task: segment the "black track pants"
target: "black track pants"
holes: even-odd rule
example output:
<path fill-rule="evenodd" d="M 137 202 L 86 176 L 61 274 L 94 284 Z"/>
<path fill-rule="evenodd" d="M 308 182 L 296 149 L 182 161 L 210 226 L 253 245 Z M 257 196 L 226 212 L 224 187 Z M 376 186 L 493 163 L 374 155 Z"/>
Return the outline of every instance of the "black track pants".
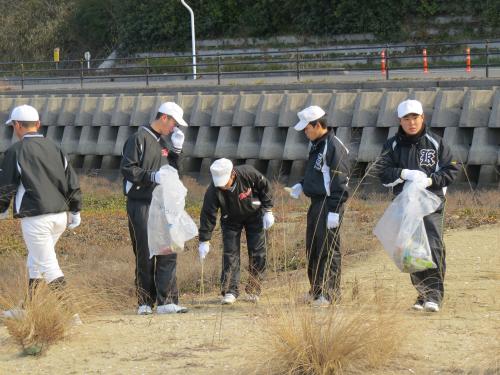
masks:
<path fill-rule="evenodd" d="M 424 223 L 432 255 L 432 259 L 437 266 L 435 269 L 430 269 L 410 274 L 411 280 L 419 294 L 418 299 L 422 302 L 430 301 L 441 304 L 444 294 L 444 278 L 446 269 L 445 254 L 445 245 L 442 236 L 443 232 L 444 212 L 444 208 L 440 207 L 437 211 L 424 217 Z"/>
<path fill-rule="evenodd" d="M 130 235 L 136 260 L 135 280 L 139 305 L 146 305 L 153 306 L 156 300 L 157 305 L 162 305 L 172 303 L 178 304 L 178 294 L 176 278 L 176 269 L 177 253 L 167 255 L 155 256 L 150 259 L 147 231 L 147 224 L 150 204 L 146 201 L 128 199 L 127 204 L 127 209 Z"/>
<path fill-rule="evenodd" d="M 340 241 L 340 226 L 331 230 L 326 227 L 328 212 L 324 199 L 313 199 L 307 214 L 306 246 L 306 252 L 308 263 L 307 271 L 311 288 L 310 293 L 315 299 L 321 295 L 330 300 L 340 298 L 341 264 Z"/>
<path fill-rule="evenodd" d="M 240 243 L 242 230 L 245 229 L 247 242 L 249 261 L 249 281 L 245 289 L 247 293 L 260 295 L 261 289 L 261 282 L 266 266 L 266 255 L 265 234 L 261 215 L 256 215 L 249 218 L 243 223 L 222 223 L 223 247 L 223 257 L 221 279 L 221 290 L 222 294 L 231 293 L 237 297 L 239 293 L 240 269 Z"/>

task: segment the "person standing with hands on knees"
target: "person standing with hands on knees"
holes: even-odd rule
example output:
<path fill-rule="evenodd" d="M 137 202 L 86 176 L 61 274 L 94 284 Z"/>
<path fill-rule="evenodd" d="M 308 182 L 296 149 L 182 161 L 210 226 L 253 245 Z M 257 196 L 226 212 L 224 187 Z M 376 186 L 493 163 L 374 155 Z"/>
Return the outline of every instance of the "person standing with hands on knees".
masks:
<path fill-rule="evenodd" d="M 444 279 L 446 267 L 445 256 L 445 246 L 443 240 L 444 209 L 446 188 L 455 180 L 458 171 L 457 164 L 453 159 L 450 149 L 446 143 L 438 136 L 429 131 L 426 127 L 422 104 L 416 100 L 405 100 L 398 105 L 397 112 L 400 125 L 396 135 L 388 139 L 383 148 L 382 152 L 375 165 L 375 170 L 384 186 L 393 188 L 393 193 L 397 195 L 402 192 L 405 181 L 413 181 L 440 197 L 442 201 L 441 206 L 433 213 L 424 217 L 424 224 L 432 255 L 433 262 L 438 266 L 434 269 L 430 269 L 410 274 L 411 281 L 419 293 L 412 309 L 433 312 L 438 312 L 444 296 Z"/>
<path fill-rule="evenodd" d="M 136 261 L 135 279 L 138 299 L 138 315 L 145 315 L 152 314 L 155 301 L 157 306 L 157 314 L 183 313 L 188 312 L 186 308 L 178 305 L 178 293 L 176 275 L 177 254 L 173 252 L 171 254 L 154 256 L 150 259 L 147 230 L 148 216 L 154 188 L 161 183 L 161 175 L 160 168 L 167 163 L 178 170 L 180 155 L 184 140 L 184 134 L 177 126 L 188 126 L 183 117 L 183 109 L 174 102 L 165 102 L 160 107 L 151 125 L 140 127 L 138 131 L 127 139 L 124 146 L 121 165 L 121 169 L 124 179 L 124 192 L 127 197 L 127 210 L 131 240 Z M 169 149 L 163 136 L 171 135 L 172 149 Z"/>
<path fill-rule="evenodd" d="M 341 264 L 340 239 L 340 230 L 344 208 L 342 207 L 349 197 L 348 190 L 349 172 L 348 149 L 335 135 L 332 129 L 327 126 L 326 114 L 323 109 L 317 106 L 310 106 L 297 113 L 300 121 L 293 127 L 298 131 L 304 131 L 305 135 L 311 142 L 304 178 L 291 188 L 287 188 L 292 198 L 298 199 L 302 192 L 312 200 L 307 215 L 306 244 L 306 252 L 308 263 L 307 271 L 310 284 L 310 290 L 306 300 L 313 300 L 312 305 L 318 307 L 325 307 L 340 298 Z"/>
<path fill-rule="evenodd" d="M 221 281 L 222 304 L 233 304 L 239 296 L 240 264 L 240 241 L 243 227 L 246 233 L 249 261 L 249 280 L 245 289 L 247 294 L 247 301 L 258 302 L 261 292 L 261 282 L 266 266 L 266 251 L 265 230 L 269 230 L 274 223 L 274 217 L 272 213 L 273 202 L 269 181 L 259 172 L 250 165 L 234 166 L 230 160 L 223 158 L 217 160 L 209 167 L 213 181 L 206 191 L 200 218 L 199 241 L 199 254 L 202 262 L 209 252 L 212 233 L 216 223 L 217 211 L 221 211 L 221 223 L 223 242 L 223 259 Z"/>
<path fill-rule="evenodd" d="M 65 278 L 56 258 L 55 245 L 66 228 L 74 229 L 81 224 L 80 212 L 82 200 L 78 177 L 71 166 L 66 156 L 56 144 L 39 133 L 40 125 L 39 115 L 36 109 L 28 105 L 22 105 L 14 108 L 6 124 L 13 126 L 15 135 L 20 140 L 6 151 L 3 162 L 0 167 L 0 219 L 7 219 L 10 202 L 14 197 L 13 212 L 15 218 L 20 218 L 22 234 L 28 251 L 27 264 L 29 276 L 29 295 L 31 295 L 38 284 L 44 281 L 53 289 L 59 289 L 65 286 Z M 6 317 L 13 317 L 8 311 Z"/>

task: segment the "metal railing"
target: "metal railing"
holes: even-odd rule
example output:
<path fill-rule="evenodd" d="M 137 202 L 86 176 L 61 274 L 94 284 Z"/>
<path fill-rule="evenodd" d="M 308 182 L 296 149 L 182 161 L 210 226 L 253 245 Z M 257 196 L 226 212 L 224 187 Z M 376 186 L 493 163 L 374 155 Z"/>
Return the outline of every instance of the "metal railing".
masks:
<path fill-rule="evenodd" d="M 493 68 L 500 67 L 500 39 L 490 41 L 473 41 L 449 43 L 373 45 L 360 47 L 326 48 L 310 49 L 300 48 L 259 52 L 217 53 L 197 55 L 197 78 L 216 78 L 219 86 L 223 78 L 234 76 L 255 77 L 278 76 L 293 76 L 299 81 L 306 75 L 318 75 L 352 72 L 369 72 L 382 75 L 387 80 L 391 79 L 392 73 L 419 70 L 424 74 L 429 71 L 448 69 L 464 69 L 470 70 L 484 69 L 484 77 L 490 77 Z M 0 62 L 0 80 L 25 88 L 26 84 L 30 83 L 79 81 L 82 88 L 85 82 L 98 81 L 126 81 L 134 80 L 143 81 L 148 87 L 152 80 L 159 81 L 178 79 L 189 79 L 192 75 L 192 55 L 182 55 L 158 57 L 128 57 L 109 60 L 95 59 L 89 64 L 83 60 L 66 60 L 58 62 L 44 61 Z M 105 68 L 98 67 L 103 61 L 113 61 L 113 67 Z M 424 68 L 424 48 L 426 52 Z"/>

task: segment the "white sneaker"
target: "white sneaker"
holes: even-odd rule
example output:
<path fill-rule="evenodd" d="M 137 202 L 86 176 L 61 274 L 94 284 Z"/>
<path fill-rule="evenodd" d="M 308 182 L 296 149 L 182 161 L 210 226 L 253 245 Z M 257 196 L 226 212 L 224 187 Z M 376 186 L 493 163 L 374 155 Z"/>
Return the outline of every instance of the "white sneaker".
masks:
<path fill-rule="evenodd" d="M 20 308 L 14 308 L 12 309 L 3 311 L 3 314 L 2 314 L 4 318 L 16 319 L 20 319 L 24 317 L 26 311 Z"/>
<path fill-rule="evenodd" d="M 183 313 L 187 313 L 188 309 L 179 305 L 171 303 L 172 304 L 161 305 L 157 306 L 157 311 L 156 309 L 157 314 L 168 314 Z"/>
<path fill-rule="evenodd" d="M 226 305 L 232 305 L 236 301 L 236 297 L 231 293 L 226 293 L 222 299 L 221 302 L 221 304 Z"/>
<path fill-rule="evenodd" d="M 259 302 L 260 296 L 256 294 L 247 294 L 245 300 L 249 302 L 255 303 Z"/>
<path fill-rule="evenodd" d="M 418 311 L 422 311 L 424 308 L 424 302 L 421 300 L 419 299 L 418 298 L 412 307 L 412 309 Z"/>
<path fill-rule="evenodd" d="M 439 312 L 439 308 L 438 304 L 434 302 L 428 301 L 427 303 L 426 301 L 423 307 L 427 312 Z"/>
<path fill-rule="evenodd" d="M 419 303 L 415 303 L 412 307 L 412 309 L 418 311 L 422 311 L 424 309 L 423 305 Z"/>
<path fill-rule="evenodd" d="M 149 315 L 153 313 L 152 308 L 148 305 L 140 305 L 137 311 L 137 315 Z"/>
<path fill-rule="evenodd" d="M 72 326 L 78 326 L 83 325 L 83 322 L 80 317 L 78 313 L 77 313 L 72 316 Z"/>
<path fill-rule="evenodd" d="M 312 306 L 317 307 L 327 307 L 330 305 L 330 301 L 327 300 L 324 296 L 320 296 L 312 302 Z"/>

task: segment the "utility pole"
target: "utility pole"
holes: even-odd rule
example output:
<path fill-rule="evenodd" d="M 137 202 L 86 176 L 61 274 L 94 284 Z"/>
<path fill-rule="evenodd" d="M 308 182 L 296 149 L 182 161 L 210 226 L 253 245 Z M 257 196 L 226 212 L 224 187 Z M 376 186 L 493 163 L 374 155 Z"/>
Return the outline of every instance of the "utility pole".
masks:
<path fill-rule="evenodd" d="M 195 29 L 194 18 L 194 14 L 191 8 L 186 4 L 184 0 L 181 0 L 181 3 L 187 8 L 190 13 L 191 19 L 191 24 L 192 44 L 192 56 L 193 74 L 193 78 L 195 81 L 197 77 L 196 72 L 196 59 L 195 38 Z"/>

